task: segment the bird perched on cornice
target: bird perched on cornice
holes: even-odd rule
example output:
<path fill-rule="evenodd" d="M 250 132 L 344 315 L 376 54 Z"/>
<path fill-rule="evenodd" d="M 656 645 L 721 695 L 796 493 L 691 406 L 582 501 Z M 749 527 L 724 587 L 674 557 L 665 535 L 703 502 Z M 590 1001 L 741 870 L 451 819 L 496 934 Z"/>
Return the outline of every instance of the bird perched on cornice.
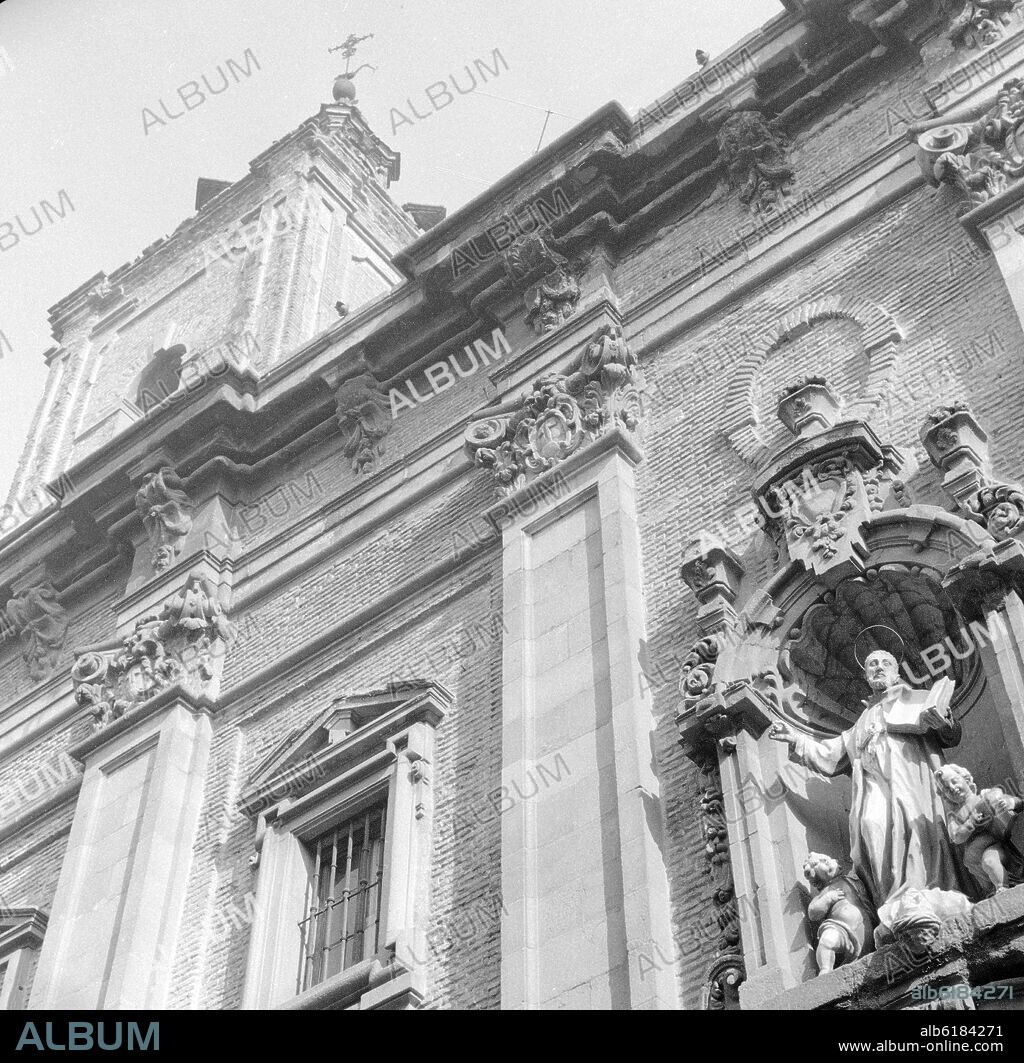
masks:
<path fill-rule="evenodd" d="M 702 68 L 707 65 L 710 60 L 710 55 L 702 49 L 697 49 L 695 53 L 697 62 L 699 68 Z"/>

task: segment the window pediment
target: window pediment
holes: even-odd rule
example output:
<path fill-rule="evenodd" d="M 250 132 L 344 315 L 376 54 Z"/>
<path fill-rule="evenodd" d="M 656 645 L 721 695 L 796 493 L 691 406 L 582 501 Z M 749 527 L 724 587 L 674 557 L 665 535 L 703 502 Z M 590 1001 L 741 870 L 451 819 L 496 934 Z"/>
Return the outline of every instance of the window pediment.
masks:
<path fill-rule="evenodd" d="M 281 742 L 253 772 L 240 800 L 240 808 L 247 816 L 268 811 L 286 798 L 295 799 L 311 794 L 344 778 L 350 781 L 360 773 L 369 773 L 394 759 L 393 738 L 419 721 L 435 727 L 440 723 L 453 699 L 449 691 L 439 684 L 426 681 L 411 681 L 398 687 L 382 689 L 338 699 L 306 727 L 295 731 Z"/>

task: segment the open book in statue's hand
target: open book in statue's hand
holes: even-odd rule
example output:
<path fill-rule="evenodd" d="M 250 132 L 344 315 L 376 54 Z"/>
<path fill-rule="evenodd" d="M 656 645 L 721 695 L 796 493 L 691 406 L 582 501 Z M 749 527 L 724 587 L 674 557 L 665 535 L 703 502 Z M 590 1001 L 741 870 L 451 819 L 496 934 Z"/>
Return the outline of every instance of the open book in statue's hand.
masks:
<path fill-rule="evenodd" d="M 944 677 L 937 682 L 927 691 L 904 690 L 901 696 L 885 711 L 885 721 L 887 729 L 890 733 L 924 734 L 932 729 L 925 716 L 932 709 L 952 725 L 952 719 L 949 709 L 955 684 L 950 678 Z"/>

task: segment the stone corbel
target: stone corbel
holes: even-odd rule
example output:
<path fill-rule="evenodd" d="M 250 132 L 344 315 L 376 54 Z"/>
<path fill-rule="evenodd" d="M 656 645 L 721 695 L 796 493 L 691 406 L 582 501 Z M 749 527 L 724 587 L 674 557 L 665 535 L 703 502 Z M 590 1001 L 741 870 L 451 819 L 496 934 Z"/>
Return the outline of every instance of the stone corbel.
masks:
<path fill-rule="evenodd" d="M 367 372 L 344 381 L 336 390 L 337 421 L 344 441 L 344 454 L 350 459 L 353 472 L 358 475 L 375 473 L 384 454 L 383 440 L 391 430 L 393 422 L 387 398 L 377 379 Z"/>
<path fill-rule="evenodd" d="M 13 595 L 5 607 L 6 618 L 20 640 L 22 655 L 32 679 L 38 682 L 49 678 L 56 671 L 64 651 L 70 618 L 61 603 L 59 593 L 51 581 L 43 565 L 38 565 L 12 582 Z"/>
<path fill-rule="evenodd" d="M 196 504 L 188 492 L 185 482 L 178 475 L 165 452 L 161 451 L 136 467 L 136 475 L 141 476 L 142 482 L 135 495 L 136 510 L 141 518 L 150 544 L 152 569 L 160 574 L 174 564 L 192 527 Z"/>
<path fill-rule="evenodd" d="M 780 207 L 782 198 L 790 193 L 788 187 L 794 179 L 795 171 L 789 163 L 787 142 L 763 115 L 754 110 L 743 110 L 732 114 L 724 123 L 718 133 L 719 154 L 728 176 L 730 187 L 740 189 L 740 201 L 755 213 L 771 213 Z"/>

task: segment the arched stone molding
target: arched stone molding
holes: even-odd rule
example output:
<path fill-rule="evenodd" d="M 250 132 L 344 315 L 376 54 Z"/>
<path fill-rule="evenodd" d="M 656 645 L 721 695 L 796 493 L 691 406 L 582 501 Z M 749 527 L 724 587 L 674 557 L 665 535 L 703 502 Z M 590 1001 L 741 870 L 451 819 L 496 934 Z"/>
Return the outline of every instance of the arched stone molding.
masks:
<path fill-rule="evenodd" d="M 796 339 L 827 321 L 849 320 L 862 327 L 861 342 L 869 366 L 868 377 L 859 396 L 843 410 L 844 418 L 867 419 L 880 402 L 893 377 L 903 334 L 892 315 L 872 302 L 862 299 L 839 297 L 830 297 L 807 303 L 785 315 L 775 328 L 766 328 L 752 347 L 762 353 L 750 355 L 736 367 L 724 407 L 733 416 L 724 431 L 735 451 L 746 461 L 757 464 L 767 455 L 766 444 L 762 436 L 754 395 L 758 371 L 781 345 Z"/>

